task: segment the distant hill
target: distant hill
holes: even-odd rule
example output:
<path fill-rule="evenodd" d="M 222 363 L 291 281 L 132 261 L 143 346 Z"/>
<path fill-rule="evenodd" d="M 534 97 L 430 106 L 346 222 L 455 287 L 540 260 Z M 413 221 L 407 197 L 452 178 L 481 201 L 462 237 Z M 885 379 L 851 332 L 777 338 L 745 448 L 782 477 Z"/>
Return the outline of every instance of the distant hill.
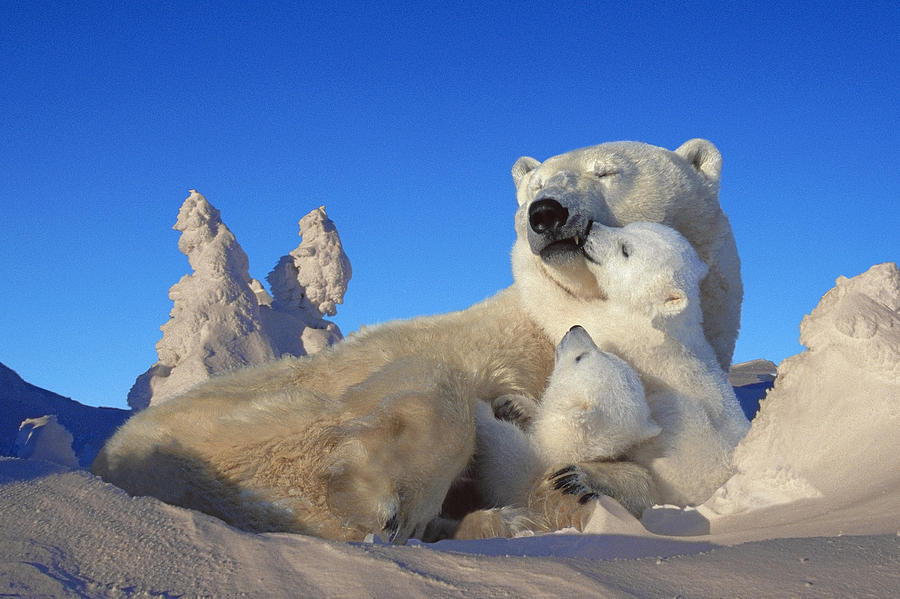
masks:
<path fill-rule="evenodd" d="M 73 436 L 73 449 L 82 467 L 89 467 L 105 441 L 133 413 L 126 410 L 85 406 L 81 403 L 27 383 L 13 370 L 0 363 L 0 455 L 14 455 L 14 444 L 20 423 L 25 419 L 55 414 L 58 420 Z"/>
<path fill-rule="evenodd" d="M 759 408 L 759 402 L 764 399 L 769 389 L 773 387 L 776 374 L 776 366 L 773 362 L 761 359 L 731 365 L 729 377 L 741 407 L 748 419 L 753 420 Z"/>

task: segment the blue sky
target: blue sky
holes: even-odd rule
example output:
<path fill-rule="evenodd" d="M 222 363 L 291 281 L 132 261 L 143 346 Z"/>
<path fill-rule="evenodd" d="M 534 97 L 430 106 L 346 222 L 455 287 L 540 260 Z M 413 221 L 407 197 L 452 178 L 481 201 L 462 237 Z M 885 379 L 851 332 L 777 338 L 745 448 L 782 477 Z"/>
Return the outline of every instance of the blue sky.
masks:
<path fill-rule="evenodd" d="M 693 136 L 711 139 L 724 155 L 721 203 L 731 219 L 743 264 L 746 302 L 735 361 L 764 357 L 777 361 L 799 352 L 798 324 L 839 275 L 855 276 L 873 264 L 900 259 L 900 121 L 900 10 L 896 2 L 871 2 L 844 8 L 823 3 L 613 3 L 609 2 L 495 3 L 196 3 L 0 3 L 0 206 L 0 276 L 5 288 L 0 305 L 0 360 L 30 382 L 92 405 L 125 406 L 125 395 L 136 377 L 157 359 L 154 347 L 171 306 L 166 290 L 190 269 L 171 228 L 188 190 L 196 187 L 218 210 L 250 258 L 251 275 L 260 279 L 297 243 L 297 220 L 323 203 L 339 230 L 355 274 L 336 320 L 346 334 L 362 324 L 464 308 L 511 283 L 509 260 L 515 199 L 509 168 L 520 154 L 543 159 L 570 149 L 628 138 L 673 149 Z"/>

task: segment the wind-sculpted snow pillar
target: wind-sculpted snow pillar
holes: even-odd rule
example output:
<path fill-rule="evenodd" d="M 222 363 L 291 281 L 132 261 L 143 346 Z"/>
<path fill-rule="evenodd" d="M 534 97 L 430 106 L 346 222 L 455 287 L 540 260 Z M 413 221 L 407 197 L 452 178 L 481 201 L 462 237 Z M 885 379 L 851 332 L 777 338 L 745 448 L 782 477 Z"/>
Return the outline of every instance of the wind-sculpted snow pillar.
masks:
<path fill-rule="evenodd" d="M 275 353 L 262 328 L 258 295 L 260 288 L 258 281 L 252 289 L 247 256 L 220 218 L 220 214 L 199 192 L 193 190 L 181 207 L 174 229 L 182 232 L 178 245 L 180 251 L 186 255 L 194 272 L 185 276 L 169 290 L 169 297 L 174 302 L 169 321 L 162 325 L 163 337 L 156 345 L 159 361 L 137 379 L 128 396 L 128 405 L 137 410 L 161 402 L 214 374 L 252 364 L 258 364 L 274 359 Z"/>
<path fill-rule="evenodd" d="M 300 245 L 288 254 L 282 257 L 267 277 L 273 296 L 271 308 L 262 310 L 263 321 L 278 353 L 298 355 L 314 353 L 342 338 L 338 325 L 323 319 L 336 314 L 336 304 L 342 303 L 351 275 L 350 261 L 344 252 L 336 227 L 322 206 L 303 217 L 299 222 Z"/>

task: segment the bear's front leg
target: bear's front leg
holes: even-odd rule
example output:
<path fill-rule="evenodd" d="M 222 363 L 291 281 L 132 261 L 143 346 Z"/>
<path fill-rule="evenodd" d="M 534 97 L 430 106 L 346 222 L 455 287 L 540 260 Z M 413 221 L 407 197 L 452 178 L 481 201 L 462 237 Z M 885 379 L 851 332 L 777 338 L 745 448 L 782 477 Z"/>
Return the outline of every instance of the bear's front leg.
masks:
<path fill-rule="evenodd" d="M 409 537 L 422 535 L 427 525 L 439 512 L 450 485 L 466 467 L 475 450 L 474 393 L 470 381 L 463 374 L 440 365 L 408 360 L 396 362 L 375 373 L 364 382 L 349 389 L 341 403 L 351 417 L 334 430 L 340 440 L 330 458 L 325 472 L 328 508 L 341 520 L 349 538 L 361 537 L 370 532 L 383 535 L 394 543 L 403 544 Z"/>
<path fill-rule="evenodd" d="M 594 509 L 594 502 L 601 495 L 609 496 L 617 501 L 638 519 L 645 510 L 653 505 L 655 492 L 651 475 L 647 469 L 635 463 L 624 461 L 594 461 L 581 463 L 550 471 L 538 481 L 529 495 L 528 506 L 531 511 L 541 516 L 550 530 L 572 527 L 582 530 Z"/>

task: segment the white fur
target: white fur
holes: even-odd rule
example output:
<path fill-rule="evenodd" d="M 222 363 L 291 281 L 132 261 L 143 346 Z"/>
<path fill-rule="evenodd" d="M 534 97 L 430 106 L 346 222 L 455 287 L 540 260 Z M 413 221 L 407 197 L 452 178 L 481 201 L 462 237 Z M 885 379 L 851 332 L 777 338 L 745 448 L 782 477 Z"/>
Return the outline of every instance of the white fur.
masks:
<path fill-rule="evenodd" d="M 634 370 L 623 360 L 614 355 L 600 350 L 582 327 L 575 327 L 565 336 L 557 348 L 555 368 L 541 402 L 530 431 L 539 455 L 546 467 L 620 457 L 628 449 L 660 433 L 660 427 L 652 420 L 641 382 Z"/>
<path fill-rule="evenodd" d="M 576 150 L 550 158 L 542 163 L 530 157 L 521 157 L 512 168 L 520 207 L 516 217 L 517 240 L 513 250 L 514 277 L 525 306 L 556 344 L 574 323 L 571 314 L 573 309 L 587 308 L 606 293 L 587 271 L 583 261 L 576 259 L 552 266 L 533 254 L 528 242 L 528 208 L 536 200 L 551 196 L 567 208 L 573 228 L 586 229 L 590 221 L 603 225 L 616 227 L 635 222 L 659 222 L 669 225 L 686 237 L 709 268 L 709 273 L 701 284 L 700 297 L 704 331 L 722 369 L 729 369 L 740 321 L 742 286 L 738 254 L 728 219 L 720 208 L 717 195 L 721 170 L 721 154 L 707 140 L 695 139 L 687 142 L 673 152 L 646 144 L 634 142 L 613 142 Z"/>

